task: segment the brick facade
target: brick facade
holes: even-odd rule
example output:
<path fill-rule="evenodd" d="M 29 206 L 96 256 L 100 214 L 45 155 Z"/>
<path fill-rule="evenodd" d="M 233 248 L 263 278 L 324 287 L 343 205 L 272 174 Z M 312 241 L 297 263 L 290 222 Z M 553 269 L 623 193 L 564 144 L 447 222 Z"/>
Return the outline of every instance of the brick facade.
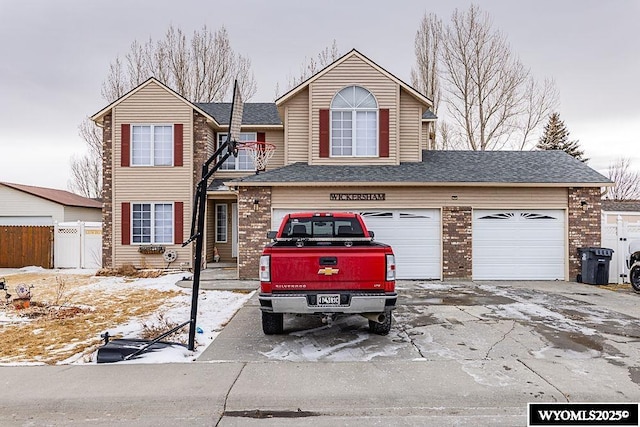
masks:
<path fill-rule="evenodd" d="M 207 148 L 208 134 L 209 132 L 205 117 L 194 110 L 193 113 L 193 144 L 192 151 L 188 153 L 193 158 L 193 183 L 192 188 L 195 193 L 196 186 L 202 178 L 202 168 L 209 155 Z M 189 222 L 190 215 L 188 215 L 194 207 L 189 203 L 185 205 L 185 220 Z M 191 246 L 192 250 L 191 259 L 192 259 L 191 266 L 195 266 L 195 242 Z M 207 251 L 207 247 L 203 245 L 203 261 L 205 265 L 208 260 Z M 191 206 L 191 209 L 187 209 L 186 206 Z M 213 247 L 210 250 L 213 255 Z M 207 218 L 204 222 L 207 223 Z M 210 212 L 208 215 L 212 215 Z"/>
<path fill-rule="evenodd" d="M 269 241 L 266 237 L 267 232 L 271 229 L 271 187 L 240 187 L 238 197 L 238 210 L 239 214 L 238 223 L 239 232 L 238 254 L 238 270 L 240 279 L 258 279 L 258 274 L 259 259 L 264 247 Z"/>
<path fill-rule="evenodd" d="M 193 114 L 193 151 L 191 154 L 193 157 L 193 189 L 200 180 L 202 176 L 202 167 L 204 163 L 208 158 L 207 141 L 209 131 L 208 130 L 208 126 L 206 122 L 206 118 L 196 111 L 194 109 Z"/>
<path fill-rule="evenodd" d="M 103 125 L 103 153 L 102 157 L 103 177 L 103 184 L 101 196 L 103 201 L 102 214 L 102 266 L 105 268 L 113 267 L 113 254 L 112 250 L 113 234 L 113 144 L 112 114 L 108 114 L 104 116 Z"/>
<path fill-rule="evenodd" d="M 471 279 L 472 275 L 472 207 L 455 207 L 445 206 L 442 210 L 442 253 L 443 267 L 442 276 L 444 280 L 457 279 Z"/>
<path fill-rule="evenodd" d="M 581 188 L 576 188 L 570 187 L 568 190 L 568 223 L 569 269 L 569 280 L 574 281 L 581 270 L 581 263 L 577 248 L 586 247 L 599 247 L 601 244 L 601 191 L 599 187 Z"/>

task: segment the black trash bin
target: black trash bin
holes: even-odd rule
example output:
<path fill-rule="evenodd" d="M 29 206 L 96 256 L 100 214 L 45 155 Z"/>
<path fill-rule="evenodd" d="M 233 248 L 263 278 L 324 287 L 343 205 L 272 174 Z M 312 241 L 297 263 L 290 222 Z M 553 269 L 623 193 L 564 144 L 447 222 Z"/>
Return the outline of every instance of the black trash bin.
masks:
<path fill-rule="evenodd" d="M 609 283 L 609 266 L 614 250 L 606 248 L 592 247 L 585 248 L 578 248 L 581 261 L 581 274 L 578 274 L 577 281 L 588 284 L 601 285 L 605 285 Z"/>

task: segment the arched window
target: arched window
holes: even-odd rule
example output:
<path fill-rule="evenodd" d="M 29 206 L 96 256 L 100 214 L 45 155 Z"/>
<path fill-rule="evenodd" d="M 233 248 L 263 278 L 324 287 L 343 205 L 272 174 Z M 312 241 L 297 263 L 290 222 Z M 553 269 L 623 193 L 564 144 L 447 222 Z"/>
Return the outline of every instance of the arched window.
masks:
<path fill-rule="evenodd" d="M 331 104 L 331 156 L 378 156 L 378 104 L 372 93 L 359 86 L 348 86 L 336 94 Z"/>

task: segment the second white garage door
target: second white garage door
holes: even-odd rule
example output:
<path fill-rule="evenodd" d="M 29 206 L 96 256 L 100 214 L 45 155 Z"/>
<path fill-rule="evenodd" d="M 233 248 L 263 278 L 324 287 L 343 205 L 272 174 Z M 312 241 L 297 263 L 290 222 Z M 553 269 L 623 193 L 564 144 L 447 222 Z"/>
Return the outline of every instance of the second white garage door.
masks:
<path fill-rule="evenodd" d="M 397 273 L 397 279 L 441 279 L 441 252 L 440 211 L 436 209 L 407 209 L 403 210 L 369 211 L 361 212 L 367 228 L 375 232 L 375 240 L 392 246 L 396 257 Z M 276 230 L 285 214 L 295 211 L 288 209 L 274 209 L 272 217 L 272 229 Z"/>
<path fill-rule="evenodd" d="M 475 210 L 473 217 L 473 280 L 565 280 L 565 222 L 563 210 Z"/>

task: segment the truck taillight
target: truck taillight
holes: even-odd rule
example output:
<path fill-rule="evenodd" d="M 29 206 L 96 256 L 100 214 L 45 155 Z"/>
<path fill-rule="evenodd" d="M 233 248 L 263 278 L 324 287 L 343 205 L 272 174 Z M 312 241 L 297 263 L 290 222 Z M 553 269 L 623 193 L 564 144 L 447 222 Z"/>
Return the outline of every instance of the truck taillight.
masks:
<path fill-rule="evenodd" d="M 390 254 L 386 254 L 386 280 L 389 281 L 395 281 L 396 277 L 396 268 L 395 259 L 394 255 Z"/>
<path fill-rule="evenodd" d="M 260 257 L 259 270 L 259 277 L 260 281 L 264 282 L 268 282 L 271 280 L 270 277 L 270 256 L 268 255 L 264 255 Z"/>

